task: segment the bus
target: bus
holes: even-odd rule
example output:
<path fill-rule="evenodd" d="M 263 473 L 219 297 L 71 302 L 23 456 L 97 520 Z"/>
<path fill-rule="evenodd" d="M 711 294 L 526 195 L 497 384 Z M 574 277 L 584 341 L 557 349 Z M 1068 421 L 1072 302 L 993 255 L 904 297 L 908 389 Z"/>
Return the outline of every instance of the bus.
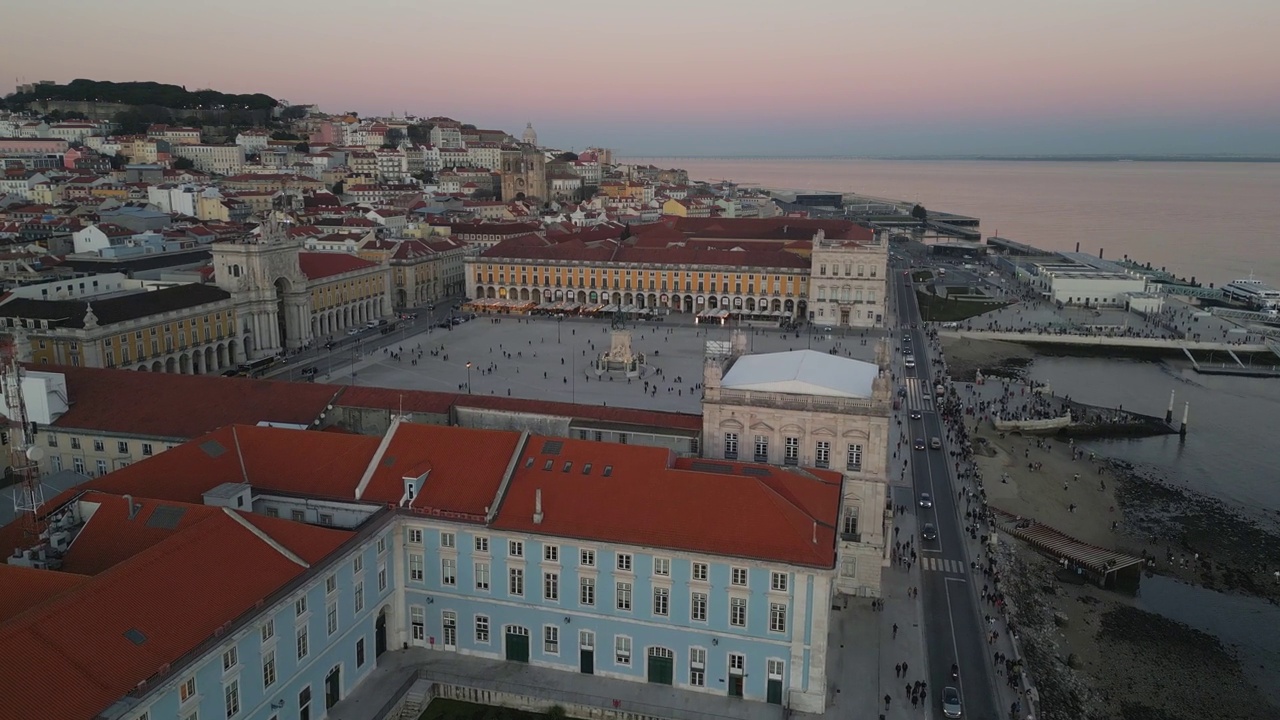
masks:
<path fill-rule="evenodd" d="M 268 356 L 245 363 L 240 364 L 237 369 L 239 375 L 250 377 L 259 377 L 263 374 L 277 362 L 278 358 L 275 356 Z"/>

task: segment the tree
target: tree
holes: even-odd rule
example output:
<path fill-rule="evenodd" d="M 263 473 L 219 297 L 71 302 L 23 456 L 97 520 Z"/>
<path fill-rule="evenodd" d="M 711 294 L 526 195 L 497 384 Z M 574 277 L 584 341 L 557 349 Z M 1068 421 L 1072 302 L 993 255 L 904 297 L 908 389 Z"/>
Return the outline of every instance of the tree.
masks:
<path fill-rule="evenodd" d="M 304 118 L 307 114 L 307 109 L 305 106 L 293 105 L 285 108 L 281 113 L 281 118 L 287 120 L 295 120 Z"/>
<path fill-rule="evenodd" d="M 576 161 L 580 158 L 576 153 L 570 152 L 564 152 L 556 156 L 555 160 L 559 161 L 572 162 Z"/>
<path fill-rule="evenodd" d="M 435 178 L 433 173 L 427 169 L 413 175 L 412 176 L 426 184 L 430 184 L 434 182 Z"/>
<path fill-rule="evenodd" d="M 304 141 L 297 143 L 294 147 L 294 151 L 301 153 L 310 153 L 310 148 L 308 142 Z"/>
<path fill-rule="evenodd" d="M 271 133 L 270 138 L 274 140 L 291 141 L 302 141 L 301 137 L 291 132 L 283 131 L 278 131 Z"/>
<path fill-rule="evenodd" d="M 125 168 L 125 166 L 129 164 L 129 159 L 123 155 L 117 154 L 115 155 L 108 156 L 108 160 L 113 171 L 114 170 L 121 170 Z"/>
<path fill-rule="evenodd" d="M 167 109 L 155 106 L 142 106 L 118 113 L 114 116 L 113 121 L 117 126 L 117 134 L 130 135 L 145 134 L 149 126 L 156 123 L 166 123 L 170 121 L 171 115 Z"/>
<path fill-rule="evenodd" d="M 393 149 L 399 147 L 400 143 L 404 140 L 405 136 L 404 132 L 397 128 L 392 128 L 385 133 L 384 138 L 383 147 Z"/>
<path fill-rule="evenodd" d="M 171 168 L 181 170 L 189 170 L 195 168 L 193 161 L 187 158 L 180 158 L 173 159 Z"/>
<path fill-rule="evenodd" d="M 911 211 L 911 217 L 921 221 L 927 221 L 928 217 L 928 211 L 922 204 L 915 204 Z"/>
<path fill-rule="evenodd" d="M 477 190 L 470 196 L 474 200 L 493 200 L 496 196 L 492 190 L 482 188 Z"/>
<path fill-rule="evenodd" d="M 343 181 L 339 180 L 332 186 L 331 191 L 334 195 L 340 195 L 344 193 L 345 187 Z"/>
<path fill-rule="evenodd" d="M 410 124 L 407 129 L 407 135 L 409 140 L 414 143 L 423 144 L 429 142 L 429 130 L 426 125 L 420 124 Z"/>

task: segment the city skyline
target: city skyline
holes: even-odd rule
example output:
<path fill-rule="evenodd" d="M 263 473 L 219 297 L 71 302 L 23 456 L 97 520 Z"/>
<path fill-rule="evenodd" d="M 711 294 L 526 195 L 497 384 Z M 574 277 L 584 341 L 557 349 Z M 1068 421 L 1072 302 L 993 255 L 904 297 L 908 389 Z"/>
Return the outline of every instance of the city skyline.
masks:
<path fill-rule="evenodd" d="M 203 18 L 195 36 L 206 49 L 187 55 L 193 31 L 166 31 L 164 6 L 154 0 L 134 0 L 109 6 L 77 6 L 70 24 L 67 4 L 27 5 L 7 12 L 16 27 L 59 27 L 64 51 L 48 54 L 41 33 L 17 33 L 0 53 L 14 80 L 151 80 L 232 92 L 260 92 L 334 112 L 437 114 L 516 132 L 532 121 L 546 144 L 565 147 L 608 146 L 630 155 L 733 154 L 967 155 L 980 154 L 1280 154 L 1280 55 L 1270 43 L 1267 30 L 1280 24 L 1280 5 L 1242 1 L 1222 10 L 1185 2 L 1035 8 L 1004 0 L 991 0 L 961 8 L 858 7 L 827 2 L 810 3 L 802 15 L 783 5 L 745 8 L 714 1 L 691 6 L 656 0 L 642 13 L 573 0 L 557 3 L 557 13 L 530 14 L 519 6 L 495 0 L 435 10 L 396 0 L 376 0 L 361 11 L 368 25 L 317 5 L 285 0 L 266 7 L 231 0 L 223 14 Z M 354 54 L 323 50 L 365 37 L 362 27 L 377 33 L 376 51 Z M 131 11 L 131 32 L 145 32 L 149 42 L 122 44 L 114 28 Z M 284 22 L 299 32 L 281 33 Z"/>

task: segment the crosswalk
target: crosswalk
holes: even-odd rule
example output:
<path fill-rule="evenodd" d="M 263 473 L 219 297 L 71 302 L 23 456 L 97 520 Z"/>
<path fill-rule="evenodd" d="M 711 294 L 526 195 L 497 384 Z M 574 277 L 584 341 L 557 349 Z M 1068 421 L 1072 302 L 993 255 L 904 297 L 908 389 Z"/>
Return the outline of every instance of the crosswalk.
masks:
<path fill-rule="evenodd" d="M 962 561 L 924 556 L 921 562 L 922 570 L 936 572 L 941 572 L 961 575 L 965 575 L 965 566 Z"/>
<path fill-rule="evenodd" d="M 907 404 L 909 410 L 920 411 L 932 411 L 934 401 L 929 387 L 918 378 L 913 377 L 905 378 L 905 382 L 907 390 Z"/>

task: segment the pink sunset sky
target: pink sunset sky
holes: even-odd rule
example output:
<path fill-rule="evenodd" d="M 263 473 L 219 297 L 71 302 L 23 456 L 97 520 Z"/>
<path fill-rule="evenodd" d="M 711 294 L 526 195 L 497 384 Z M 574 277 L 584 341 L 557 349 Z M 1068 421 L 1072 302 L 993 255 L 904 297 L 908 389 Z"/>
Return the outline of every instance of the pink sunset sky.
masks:
<path fill-rule="evenodd" d="M 152 80 L 232 92 L 259 92 L 337 112 L 443 114 L 480 125 L 517 130 L 531 120 L 544 140 L 568 147 L 602 143 L 632 153 L 849 153 L 853 154 L 1085 152 L 1280 153 L 1280 1 L 1114 0 L 855 3 L 814 0 L 763 3 L 692 0 L 630 3 L 553 0 L 549 2 L 387 0 L 341 3 L 323 0 L 230 0 L 202 5 L 144 0 L 52 0 L 4 8 L 5 42 L 0 48 L 0 66 L 11 80 Z"/>

